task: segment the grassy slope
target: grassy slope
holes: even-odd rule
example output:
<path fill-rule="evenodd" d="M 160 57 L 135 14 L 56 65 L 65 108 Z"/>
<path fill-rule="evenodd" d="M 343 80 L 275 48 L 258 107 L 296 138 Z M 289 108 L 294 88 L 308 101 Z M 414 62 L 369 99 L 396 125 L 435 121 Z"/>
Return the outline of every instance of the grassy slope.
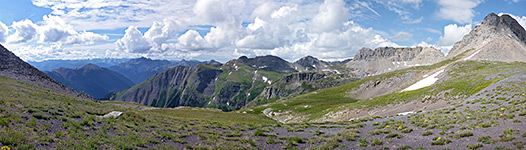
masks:
<path fill-rule="evenodd" d="M 17 149 L 52 148 L 64 149 L 68 148 L 77 149 L 126 149 L 149 148 L 161 148 L 174 149 L 170 146 L 184 147 L 184 144 L 172 142 L 184 135 L 190 135 L 216 128 L 225 128 L 231 130 L 238 130 L 252 128 L 263 125 L 275 124 L 274 120 L 258 115 L 218 112 L 218 110 L 184 109 L 164 109 L 144 110 L 139 107 L 123 107 L 76 99 L 59 93 L 51 92 L 46 89 L 4 77 L 0 77 L 0 146 L 5 145 Z M 112 118 L 101 119 L 96 117 L 112 111 L 121 111 L 125 113 L 116 119 Z M 238 141 L 232 141 L 223 147 L 247 147 Z M 190 145 L 202 145 L 197 142 Z M 123 102 L 113 102 L 118 103 L 130 104 Z"/>
<path fill-rule="evenodd" d="M 345 109 L 350 110 L 363 108 L 372 109 L 370 108 L 385 106 L 389 104 L 395 104 L 406 103 L 415 100 L 419 100 L 423 98 L 427 95 L 436 95 L 437 93 L 451 89 L 449 93 L 449 97 L 462 96 L 469 96 L 494 83 L 514 73 L 508 73 L 500 77 L 489 80 L 484 79 L 487 75 L 505 72 L 510 70 L 523 68 L 524 63 L 481 62 L 477 61 L 457 62 L 452 65 L 452 70 L 447 73 L 453 78 L 439 84 L 417 90 L 404 92 L 397 92 L 388 94 L 365 100 L 356 99 L 349 97 L 347 93 L 352 90 L 369 81 L 373 81 L 383 79 L 388 79 L 409 72 L 422 72 L 439 68 L 459 60 L 464 55 L 460 55 L 456 57 L 433 65 L 427 66 L 414 67 L 374 76 L 369 77 L 353 82 L 349 84 L 337 87 L 319 90 L 282 101 L 268 104 L 247 109 L 241 111 L 258 114 L 267 108 L 271 108 L 275 111 L 290 111 L 294 114 L 299 114 L 307 117 L 306 121 L 319 119 L 328 113 L 341 111 Z"/>

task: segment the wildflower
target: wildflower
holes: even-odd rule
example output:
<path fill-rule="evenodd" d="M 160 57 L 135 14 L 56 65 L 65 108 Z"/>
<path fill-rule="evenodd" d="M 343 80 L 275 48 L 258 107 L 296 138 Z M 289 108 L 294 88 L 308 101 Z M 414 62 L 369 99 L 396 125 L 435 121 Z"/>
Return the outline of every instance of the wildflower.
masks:
<path fill-rule="evenodd" d="M 439 137 L 435 140 L 438 141 L 442 138 L 440 137 Z"/>
<path fill-rule="evenodd" d="M 374 125 L 378 125 L 380 123 L 376 122 L 375 121 Z"/>
<path fill-rule="evenodd" d="M 523 96 L 525 96 L 524 92 L 522 95 Z"/>
<path fill-rule="evenodd" d="M 501 110 L 504 110 L 504 108 L 501 108 Z"/>
<path fill-rule="evenodd" d="M 387 125 L 386 126 L 385 128 L 389 128 L 391 126 Z"/>
<path fill-rule="evenodd" d="M 494 104 L 491 104 L 491 106 L 494 106 Z"/>
<path fill-rule="evenodd" d="M 503 114 L 500 114 L 500 116 L 503 116 Z"/>
<path fill-rule="evenodd" d="M 6 146 L 4 146 L 0 148 L 2 149 L 0 150 L 10 150 L 10 147 Z"/>
<path fill-rule="evenodd" d="M 398 130 L 402 130 L 402 126 L 400 126 L 399 125 Z"/>
<path fill-rule="evenodd" d="M 429 120 L 425 119 L 424 123 L 428 123 L 426 122 Z"/>

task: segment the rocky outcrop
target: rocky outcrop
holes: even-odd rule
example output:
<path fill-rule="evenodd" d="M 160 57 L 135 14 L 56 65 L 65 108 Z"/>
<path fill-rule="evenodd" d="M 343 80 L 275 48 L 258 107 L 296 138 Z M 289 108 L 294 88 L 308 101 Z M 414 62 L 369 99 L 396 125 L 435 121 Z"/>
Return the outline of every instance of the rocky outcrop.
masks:
<path fill-rule="evenodd" d="M 131 87 L 135 84 L 127 78 L 120 74 L 112 71 L 106 68 L 102 68 L 96 65 L 92 64 L 88 64 L 83 66 L 77 67 L 73 69 L 65 68 L 54 69 L 50 71 L 45 71 L 46 74 L 60 83 L 74 89 L 74 90 L 83 92 L 93 97 L 97 98 L 101 98 L 110 92 L 114 92 L 126 89 Z"/>
<path fill-rule="evenodd" d="M 93 98 L 85 94 L 78 92 L 59 83 L 34 67 L 27 63 L 22 60 L 14 54 L 1 45 L 0 46 L 0 76 L 6 76 L 13 79 L 23 81 L 28 83 L 37 85 L 51 90 L 57 92 L 63 93 L 71 96 L 89 100 L 93 100 Z"/>
<path fill-rule="evenodd" d="M 526 37 L 526 31 L 517 21 L 510 16 L 506 14 L 499 16 L 493 13 L 487 15 L 482 23 L 474 27 L 470 33 L 464 36 L 462 40 L 456 43 L 452 48 L 447 56 L 449 59 L 470 49 L 475 49 L 467 54 L 472 56 L 468 59 L 479 60 L 504 61 L 506 62 L 519 61 L 526 62 Z"/>
<path fill-rule="evenodd" d="M 274 84 L 265 88 L 261 94 L 251 103 L 247 106 L 253 106 L 267 103 L 269 102 L 278 101 L 285 98 L 290 98 L 302 94 L 314 91 L 320 89 L 334 87 L 346 84 L 358 79 L 346 74 L 340 74 L 336 72 L 332 71 L 308 71 L 304 72 L 295 73 L 284 76 Z"/>
<path fill-rule="evenodd" d="M 443 54 L 438 50 L 434 48 L 430 47 L 403 47 L 399 48 L 389 47 L 381 47 L 374 50 L 368 48 L 364 48 L 360 49 L 353 59 L 353 60 L 345 64 L 347 68 L 349 68 L 351 73 L 355 75 L 360 78 L 373 75 L 384 73 L 415 66 L 430 65 L 438 62 L 444 60 Z"/>
<path fill-rule="evenodd" d="M 319 69 L 323 69 L 332 66 L 334 66 L 346 63 L 351 60 L 350 59 L 342 61 L 338 61 L 328 62 L 321 60 L 311 56 L 307 56 L 298 60 L 293 63 L 295 70 L 300 71 L 305 71 Z"/>

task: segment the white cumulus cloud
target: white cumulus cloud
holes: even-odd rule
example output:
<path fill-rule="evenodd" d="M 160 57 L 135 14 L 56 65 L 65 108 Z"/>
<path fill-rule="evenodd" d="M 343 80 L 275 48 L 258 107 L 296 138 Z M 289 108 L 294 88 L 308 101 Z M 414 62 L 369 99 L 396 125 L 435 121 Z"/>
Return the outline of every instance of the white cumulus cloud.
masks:
<path fill-rule="evenodd" d="M 468 34 L 471 30 L 472 29 L 472 25 L 470 24 L 463 26 L 457 26 L 457 24 L 450 24 L 444 27 L 444 35 L 440 36 L 438 41 L 437 43 L 439 47 L 443 46 L 448 47 L 452 47 L 456 42 L 461 40 L 462 39 L 464 35 Z"/>
<path fill-rule="evenodd" d="M 185 34 L 181 35 L 178 39 L 178 43 L 176 44 L 176 48 L 184 50 L 192 50 L 192 51 L 196 50 L 200 50 L 204 49 L 211 48 L 205 40 L 197 31 L 193 30 L 188 30 Z"/>
<path fill-rule="evenodd" d="M 50 43 L 66 45 L 85 44 L 90 44 L 107 41 L 109 37 L 105 35 L 95 34 L 97 33 L 83 31 L 81 32 L 74 30 L 72 26 L 68 24 L 61 18 L 57 16 L 47 15 L 43 17 L 43 21 L 38 25 L 34 23 L 30 20 L 25 20 L 14 22 L 11 26 L 11 28 L 15 29 L 15 33 L 11 35 L 7 38 L 7 43 L 24 43 L 32 41 L 35 39 L 39 43 Z"/>
<path fill-rule="evenodd" d="M 4 43 L 5 42 L 9 32 L 8 28 L 4 23 L 0 21 L 0 43 Z"/>
<path fill-rule="evenodd" d="M 10 43 L 21 43 L 29 41 L 34 39 L 38 34 L 38 29 L 37 31 L 38 26 L 37 26 L 30 20 L 26 20 L 28 19 L 16 22 L 13 22 L 11 26 L 14 30 L 15 28 L 15 33 L 11 35 L 7 38 L 7 42 Z"/>
<path fill-rule="evenodd" d="M 475 13 L 473 9 L 483 2 L 484 1 L 478 0 L 438 0 L 438 4 L 440 7 L 439 11 L 437 12 L 437 16 L 441 19 L 454 21 L 458 23 L 464 24 L 467 23 L 471 23 Z"/>
<path fill-rule="evenodd" d="M 150 44 L 143 35 L 137 28 L 136 26 L 130 26 L 125 31 L 125 35 L 120 39 L 115 42 L 117 49 L 127 51 L 125 52 L 134 53 L 147 53 L 150 49 L 152 47 Z"/>
<path fill-rule="evenodd" d="M 319 13 L 314 16 L 312 20 L 311 26 L 311 30 L 315 32 L 328 32 L 342 28 L 344 23 L 349 19 L 349 13 L 348 13 L 346 8 L 345 7 L 345 2 L 342 0 L 325 0 L 324 3 L 319 6 Z"/>

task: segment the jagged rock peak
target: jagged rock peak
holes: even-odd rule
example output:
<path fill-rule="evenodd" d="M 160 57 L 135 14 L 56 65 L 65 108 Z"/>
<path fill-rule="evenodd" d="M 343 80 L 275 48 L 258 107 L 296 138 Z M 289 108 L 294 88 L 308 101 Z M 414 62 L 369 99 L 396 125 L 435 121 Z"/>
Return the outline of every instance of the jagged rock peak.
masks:
<path fill-rule="evenodd" d="M 380 47 L 373 50 L 369 48 L 361 48 L 358 52 L 353 59 L 353 60 L 357 61 L 364 60 L 372 60 L 384 58 L 395 57 L 396 62 L 397 61 L 403 61 L 410 60 L 414 58 L 422 52 L 422 51 L 427 50 L 435 51 L 440 52 L 434 48 L 430 47 L 402 47 L 398 48 L 392 47 Z"/>
<path fill-rule="evenodd" d="M 516 47 L 510 49 L 517 49 L 517 46 L 509 46 L 509 44 L 514 44 L 508 42 L 515 40 L 521 44 L 519 45 L 526 45 L 526 31 L 514 18 L 507 14 L 499 16 L 493 13 L 491 13 L 485 17 L 483 22 L 472 29 L 472 30 L 453 46 L 448 55 L 448 58 L 454 57 L 463 52 L 469 49 L 478 49 L 489 43 L 495 43 L 491 45 L 499 45 L 496 43 L 504 44 L 502 50 L 507 49 L 504 47 Z M 507 41 L 508 45 L 501 42 L 503 41 L 505 42 Z"/>
<path fill-rule="evenodd" d="M 514 18 L 507 14 L 502 14 L 504 15 L 499 16 L 493 13 L 490 13 L 489 15 L 485 17 L 484 21 L 480 24 L 483 25 L 492 26 L 496 28 L 497 31 L 503 30 L 503 28 L 509 28 L 512 32 L 512 33 L 516 35 L 519 40 L 526 43 L 526 32 L 525 30 Z"/>

